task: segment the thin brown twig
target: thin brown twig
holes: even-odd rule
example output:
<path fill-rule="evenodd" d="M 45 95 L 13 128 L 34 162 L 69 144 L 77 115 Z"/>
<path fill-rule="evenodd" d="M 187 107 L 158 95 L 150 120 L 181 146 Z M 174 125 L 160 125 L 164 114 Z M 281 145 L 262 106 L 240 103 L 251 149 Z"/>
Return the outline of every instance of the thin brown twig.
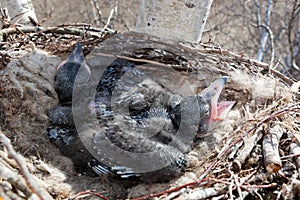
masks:
<path fill-rule="evenodd" d="M 53 199 L 50 195 L 44 188 L 39 185 L 37 185 L 37 183 L 33 176 L 30 173 L 27 168 L 26 163 L 25 163 L 20 155 L 16 153 L 9 139 L 0 131 L 0 139 L 3 145 L 7 150 L 8 156 L 14 160 L 15 160 L 20 169 L 20 170 L 24 177 L 27 185 L 31 191 L 37 195 L 40 199 L 45 200 Z"/>
<path fill-rule="evenodd" d="M 206 177 L 210 172 L 229 151 L 230 153 L 231 148 L 238 143 L 243 140 L 243 138 L 252 132 L 266 122 L 274 118 L 284 114 L 287 112 L 290 112 L 296 110 L 300 110 L 300 102 L 298 102 L 283 108 L 277 111 L 270 115 L 265 117 L 261 120 L 254 126 L 247 131 L 239 138 L 231 143 L 228 147 L 223 149 L 224 150 L 220 152 L 217 157 L 204 172 L 199 178 L 199 182 L 200 181 Z"/>
<path fill-rule="evenodd" d="M 86 35 L 87 38 L 94 37 L 98 38 L 102 38 L 104 32 L 113 34 L 114 32 L 107 29 L 102 29 L 88 28 L 88 32 L 85 27 L 90 27 L 86 24 L 74 25 L 73 24 L 67 25 L 63 24 L 55 27 L 50 27 L 46 28 L 40 27 L 12 27 L 0 30 L 0 41 L 2 41 L 4 36 L 6 36 L 14 34 L 19 33 L 19 32 L 23 34 L 28 33 L 34 33 L 38 34 L 45 33 L 68 34 L 72 35 L 81 36 Z M 83 27 L 83 29 L 77 28 L 74 27 Z"/>
<path fill-rule="evenodd" d="M 91 190 L 85 190 L 87 191 L 83 191 L 78 193 L 69 199 L 73 199 L 80 198 L 82 196 L 88 195 L 92 195 L 98 197 L 99 197 L 104 200 L 109 200 L 109 198 L 101 194 Z"/>
<path fill-rule="evenodd" d="M 269 183 L 271 184 L 259 185 L 251 185 L 249 184 L 240 186 L 244 189 L 248 189 L 251 188 L 249 189 L 258 188 L 260 189 L 265 188 L 272 188 L 277 186 L 277 183 Z"/>
<path fill-rule="evenodd" d="M 299 157 L 300 155 L 300 154 L 291 154 L 289 155 L 288 155 L 280 157 L 281 160 L 284 159 L 296 157 Z"/>
<path fill-rule="evenodd" d="M 203 185 L 209 183 L 212 185 L 216 183 L 225 184 L 225 185 L 229 185 L 232 183 L 230 182 L 225 180 L 214 178 L 207 178 L 202 180 L 190 182 L 181 186 L 170 189 L 165 191 L 147 195 L 135 198 L 130 199 L 133 200 L 144 200 L 155 197 L 158 197 L 165 194 L 169 194 L 173 192 L 175 192 L 183 188 L 189 187 L 190 186 L 199 185 L 202 183 Z M 240 188 L 248 190 L 248 189 L 259 188 L 272 188 L 277 186 L 277 184 L 275 183 L 269 183 L 271 184 L 259 185 L 255 185 L 243 184 L 239 185 Z M 234 186 L 233 189 L 236 189 L 236 186 Z"/>
<path fill-rule="evenodd" d="M 238 186 L 244 189 L 251 188 L 265 188 L 276 187 L 277 185 L 277 183 L 272 183 L 268 184 L 256 185 L 244 184 L 240 184 L 242 185 Z M 231 184 L 231 182 L 222 180 L 220 179 L 213 178 L 209 178 L 205 181 L 207 181 L 211 183 L 219 183 L 229 185 Z"/>
<path fill-rule="evenodd" d="M 175 192 L 183 188 L 187 188 L 186 187 L 199 184 L 200 182 L 204 182 L 207 180 L 203 180 L 201 181 L 194 181 L 177 187 L 170 189 L 169 189 L 165 191 L 153 194 L 151 194 L 135 198 L 130 199 L 133 200 L 143 200 L 155 197 L 158 197 L 164 194 L 168 194 L 174 192 Z"/>

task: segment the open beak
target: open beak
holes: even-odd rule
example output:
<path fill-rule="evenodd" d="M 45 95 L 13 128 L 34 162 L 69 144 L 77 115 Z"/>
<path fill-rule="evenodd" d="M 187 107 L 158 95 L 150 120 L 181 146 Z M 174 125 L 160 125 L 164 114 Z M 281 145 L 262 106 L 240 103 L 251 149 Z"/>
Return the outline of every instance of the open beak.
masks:
<path fill-rule="evenodd" d="M 215 121 L 220 120 L 224 120 L 229 112 L 235 104 L 237 102 L 233 101 L 228 101 L 218 102 L 219 97 L 224 86 L 227 81 L 227 77 L 222 77 L 218 79 L 211 83 L 209 87 L 202 91 L 200 95 L 206 100 L 206 101 L 211 103 L 211 107 L 210 120 Z"/>
<path fill-rule="evenodd" d="M 58 65 L 57 70 L 59 70 L 64 64 L 69 62 L 78 63 L 84 67 L 90 76 L 91 72 L 91 71 L 88 65 L 86 64 L 84 55 L 82 47 L 83 46 L 79 43 L 78 42 L 75 48 L 71 54 L 68 58 L 69 59 L 67 59 Z"/>

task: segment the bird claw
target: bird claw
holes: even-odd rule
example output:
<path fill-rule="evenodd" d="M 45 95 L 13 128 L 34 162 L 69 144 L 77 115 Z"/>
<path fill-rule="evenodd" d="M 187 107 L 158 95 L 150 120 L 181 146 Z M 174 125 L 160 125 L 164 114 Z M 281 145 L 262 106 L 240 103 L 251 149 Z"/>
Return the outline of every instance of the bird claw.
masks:
<path fill-rule="evenodd" d="M 131 168 L 129 168 L 122 166 L 115 166 L 111 168 L 112 171 L 116 173 L 116 174 L 121 176 L 121 178 L 137 177 L 141 175 L 139 174 L 138 174 L 134 172 L 133 172 Z"/>
<path fill-rule="evenodd" d="M 104 174 L 111 173 L 110 168 L 102 163 L 96 160 L 97 159 L 92 159 L 88 164 L 89 168 L 90 166 L 91 168 L 95 173 L 99 175 L 99 176 Z"/>
<path fill-rule="evenodd" d="M 132 171 L 132 169 L 122 166 L 117 166 L 109 167 L 104 164 L 100 162 L 95 159 L 92 159 L 88 164 L 95 173 L 100 176 L 106 174 L 113 174 L 117 175 L 122 178 L 138 177 L 141 175 Z"/>

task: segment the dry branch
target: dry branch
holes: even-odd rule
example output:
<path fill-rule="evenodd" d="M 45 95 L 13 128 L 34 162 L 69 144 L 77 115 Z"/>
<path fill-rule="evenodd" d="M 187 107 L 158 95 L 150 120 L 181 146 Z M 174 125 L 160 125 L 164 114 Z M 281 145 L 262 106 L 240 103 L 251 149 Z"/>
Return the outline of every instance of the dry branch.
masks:
<path fill-rule="evenodd" d="M 101 194 L 90 190 L 86 190 L 88 191 L 84 191 L 80 192 L 73 196 L 68 198 L 70 200 L 82 199 L 83 198 L 92 196 L 101 198 L 101 199 L 105 200 L 109 200 L 110 199 Z"/>
<path fill-rule="evenodd" d="M 244 144 L 243 148 L 239 151 L 236 158 L 233 163 L 235 170 L 239 171 L 241 168 L 242 164 L 244 164 L 246 159 L 250 154 L 250 153 L 255 145 L 257 145 L 257 142 L 261 139 L 262 135 L 262 134 L 261 130 L 257 130 L 252 136 L 246 136 L 244 140 Z"/>
<path fill-rule="evenodd" d="M 89 25 L 80 25 L 83 27 L 79 28 L 78 29 L 78 25 L 74 26 L 75 25 L 59 25 L 61 26 L 44 28 L 42 27 L 12 27 L 0 30 L 0 42 L 3 42 L 5 38 L 10 35 L 18 33 L 24 34 L 25 33 L 31 33 L 35 34 L 48 33 L 59 34 L 63 35 L 65 34 L 79 36 L 84 36 L 87 38 L 102 38 L 104 33 L 105 34 L 107 33 L 112 34 L 116 32 L 109 31 L 106 29 L 91 28 Z"/>
<path fill-rule="evenodd" d="M 14 149 L 11 144 L 10 140 L 0 131 L 0 139 L 3 145 L 6 149 L 9 157 L 16 161 L 17 165 L 18 163 L 19 168 L 25 179 L 27 187 L 41 199 L 43 200 L 45 199 L 46 200 L 53 199 L 50 195 L 44 188 L 37 184 L 36 180 L 35 179 L 30 173 L 27 168 L 26 163 L 20 155 L 16 153 Z M 23 188 L 24 185 L 21 183 L 19 184 L 18 180 L 16 183 L 21 187 L 19 188 Z M 27 191 L 24 187 L 23 191 Z"/>
<path fill-rule="evenodd" d="M 1 158 L 0 163 L 0 177 L 7 181 L 15 188 L 19 190 L 28 198 L 32 195 L 32 192 L 27 188 L 26 183 L 23 178 L 19 175 L 18 175 L 16 171 L 14 171 L 11 167 L 7 166 L 7 165 Z"/>
<path fill-rule="evenodd" d="M 282 165 L 279 153 L 279 148 L 278 150 L 279 145 L 279 141 L 283 134 L 283 129 L 278 125 L 273 126 L 275 127 L 270 128 L 269 133 L 270 134 L 265 135 L 263 142 L 263 148 L 264 162 L 267 172 L 271 174 L 272 173 L 276 173 L 281 169 Z"/>

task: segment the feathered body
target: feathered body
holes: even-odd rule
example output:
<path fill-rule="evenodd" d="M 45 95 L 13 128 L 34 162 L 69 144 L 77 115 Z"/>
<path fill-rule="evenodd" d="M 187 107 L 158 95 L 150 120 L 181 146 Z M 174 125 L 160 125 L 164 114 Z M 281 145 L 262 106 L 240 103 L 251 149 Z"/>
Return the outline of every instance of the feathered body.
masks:
<path fill-rule="evenodd" d="M 90 109 L 96 116 L 100 126 L 99 130 L 93 136 L 93 148 L 99 155 L 91 155 L 81 142 L 75 129 L 70 107 L 60 106 L 49 111 L 49 120 L 52 125 L 49 129 L 49 136 L 59 147 L 62 153 L 71 157 L 75 164 L 83 168 L 86 162 L 97 174 L 111 173 L 123 178 L 138 177 L 149 181 L 162 181 L 181 173 L 188 166 L 185 153 L 189 151 L 193 142 L 199 142 L 199 138 L 206 133 L 211 120 L 218 118 L 220 111 L 229 110 L 234 102 L 228 102 L 224 105 L 217 102 L 221 91 L 227 78 L 220 78 L 200 94 L 186 97 L 174 93 L 162 84 L 144 76 L 143 72 L 137 69 L 135 64 L 129 61 L 121 59 L 116 59 L 105 69 L 96 88 L 94 100 Z M 81 47 L 79 44 L 68 59 L 61 64 L 55 78 L 55 87 L 61 104 L 71 103 L 74 84 L 79 67 L 83 65 L 87 73 L 91 72 L 85 63 Z M 102 149 L 107 141 L 119 148 L 121 152 L 129 152 L 128 157 L 121 157 L 120 165 L 112 164 L 119 155 L 109 154 Z M 187 141 L 184 131 L 199 133 Z M 147 160 L 138 157 L 147 153 L 151 153 L 151 159 Z M 126 167 L 126 161 L 132 160 L 136 162 L 130 167 Z M 140 168 L 149 168 L 145 172 Z M 220 105 L 224 106 L 220 110 Z"/>

